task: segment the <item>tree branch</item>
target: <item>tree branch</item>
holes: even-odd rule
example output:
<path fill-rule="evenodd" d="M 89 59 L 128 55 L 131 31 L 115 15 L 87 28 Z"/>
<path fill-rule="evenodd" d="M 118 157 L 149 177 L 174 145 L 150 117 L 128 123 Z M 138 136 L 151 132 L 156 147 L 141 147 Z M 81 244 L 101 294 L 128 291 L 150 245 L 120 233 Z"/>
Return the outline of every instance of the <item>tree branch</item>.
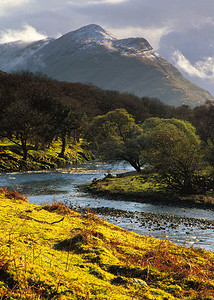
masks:
<path fill-rule="evenodd" d="M 23 219 L 29 220 L 33 220 L 40 223 L 52 225 L 60 222 L 64 220 L 64 217 L 61 219 L 57 221 L 51 222 L 44 221 L 36 219 L 27 215 L 20 215 L 19 217 Z"/>

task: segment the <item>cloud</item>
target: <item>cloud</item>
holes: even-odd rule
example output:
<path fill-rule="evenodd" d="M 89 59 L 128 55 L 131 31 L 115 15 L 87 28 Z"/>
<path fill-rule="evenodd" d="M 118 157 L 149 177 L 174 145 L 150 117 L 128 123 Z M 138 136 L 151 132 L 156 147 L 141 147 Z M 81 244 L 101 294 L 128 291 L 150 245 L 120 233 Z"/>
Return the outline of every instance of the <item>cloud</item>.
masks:
<path fill-rule="evenodd" d="M 147 40 L 151 45 L 154 49 L 157 49 L 159 45 L 160 38 L 169 31 L 169 28 L 165 27 L 159 28 L 150 28 L 134 27 L 128 26 L 130 27 L 124 27 L 116 29 L 114 28 L 108 28 L 108 31 L 112 33 L 118 38 L 137 37 L 141 37 L 147 39 Z"/>
<path fill-rule="evenodd" d="M 157 48 L 158 42 L 162 33 L 165 34 L 162 30 L 164 28 L 170 28 L 171 31 L 194 25 L 195 26 L 203 22 L 212 22 L 214 19 L 214 0 L 206 0 L 206 5 L 200 0 L 143 0 L 59 0 L 0 0 L 0 11 L 7 9 L 7 13 L 4 17 L 0 18 L 0 28 L 19 28 L 23 21 L 30 24 L 39 31 L 45 30 L 49 36 L 55 36 L 58 32 L 65 33 L 91 23 L 96 23 L 110 30 L 114 29 L 123 32 L 123 37 L 129 37 L 129 33 L 133 36 L 143 36 L 151 43 L 154 48 Z"/>
<path fill-rule="evenodd" d="M 209 81 L 214 85 L 214 72 L 213 68 L 214 62 L 214 0 L 208 0 L 128 0 L 40 0 L 0 0 L 0 43 L 24 39 L 25 41 L 36 40 L 46 37 L 46 34 L 51 37 L 57 37 L 61 34 L 65 34 L 81 27 L 92 23 L 98 24 L 118 38 L 138 37 L 142 37 L 148 40 L 152 47 L 168 60 L 176 65 L 185 76 L 199 85 L 206 86 Z"/>
<path fill-rule="evenodd" d="M 67 2 L 70 4 L 79 6 L 82 5 L 92 5 L 99 4 L 101 5 L 105 3 L 114 4 L 116 4 L 128 1 L 129 0 L 79 0 L 78 2 L 75 0 L 71 0 Z"/>
<path fill-rule="evenodd" d="M 29 0 L 1 0 L 0 5 L 0 7 L 1 9 L 6 7 L 17 6 L 24 3 L 29 2 Z"/>
<path fill-rule="evenodd" d="M 28 3 L 31 0 L 1 0 L 0 3 L 0 14 L 1 16 L 6 14 L 6 13 L 10 8 L 15 7 Z"/>
<path fill-rule="evenodd" d="M 207 57 L 202 59 L 204 60 L 200 60 L 193 64 L 179 51 L 177 49 L 173 54 L 172 58 L 175 64 L 178 68 L 182 70 L 186 73 L 191 77 L 198 77 L 202 79 L 214 79 L 214 57 Z"/>
<path fill-rule="evenodd" d="M 6 43 L 20 40 L 26 42 L 31 42 L 43 39 L 45 39 L 47 36 L 38 32 L 37 32 L 35 28 L 27 24 L 25 24 L 22 29 L 18 30 L 7 29 L 7 30 L 0 32 L 0 43 Z"/>

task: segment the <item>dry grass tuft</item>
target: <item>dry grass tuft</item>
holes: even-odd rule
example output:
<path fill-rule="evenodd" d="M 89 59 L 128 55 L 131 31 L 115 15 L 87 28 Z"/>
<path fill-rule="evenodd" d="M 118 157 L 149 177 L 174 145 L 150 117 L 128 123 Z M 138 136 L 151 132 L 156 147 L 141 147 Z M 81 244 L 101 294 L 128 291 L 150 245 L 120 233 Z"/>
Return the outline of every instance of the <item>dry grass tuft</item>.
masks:
<path fill-rule="evenodd" d="M 46 210 L 50 212 L 53 212 L 64 215 L 67 215 L 72 213 L 72 211 L 69 207 L 64 204 L 60 202 L 55 202 L 51 204 L 46 204 L 42 205 L 42 207 L 45 211 Z"/>
<path fill-rule="evenodd" d="M 5 188 L 0 188 L 0 194 L 4 195 L 5 197 L 9 199 L 23 201 L 28 202 L 28 199 L 26 195 L 22 195 L 18 190 L 19 187 L 18 186 L 14 186 L 12 190 L 8 190 L 10 189 L 3 187 Z"/>

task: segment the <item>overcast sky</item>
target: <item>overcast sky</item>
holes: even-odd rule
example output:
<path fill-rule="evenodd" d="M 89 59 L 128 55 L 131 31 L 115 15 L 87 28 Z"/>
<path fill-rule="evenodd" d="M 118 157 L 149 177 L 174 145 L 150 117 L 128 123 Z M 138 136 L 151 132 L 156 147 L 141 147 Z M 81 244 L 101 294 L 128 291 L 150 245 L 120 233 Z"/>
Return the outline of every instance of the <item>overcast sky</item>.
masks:
<path fill-rule="evenodd" d="M 145 37 L 155 49 L 163 56 L 170 61 L 182 71 L 185 76 L 189 78 L 194 82 L 214 93 L 214 0 L 0 0 L 0 43 L 12 41 L 20 39 L 29 41 L 36 40 L 46 37 L 57 37 L 68 32 L 92 23 L 98 24 L 118 38 L 133 37 Z"/>

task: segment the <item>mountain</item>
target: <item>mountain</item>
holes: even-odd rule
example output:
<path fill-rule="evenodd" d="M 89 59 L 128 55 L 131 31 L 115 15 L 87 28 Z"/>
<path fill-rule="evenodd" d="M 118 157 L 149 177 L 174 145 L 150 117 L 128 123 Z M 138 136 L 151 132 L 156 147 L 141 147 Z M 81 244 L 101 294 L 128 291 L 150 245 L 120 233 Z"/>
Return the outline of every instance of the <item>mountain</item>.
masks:
<path fill-rule="evenodd" d="M 20 68 L 16 66 L 21 66 L 21 69 L 25 69 L 25 63 L 28 58 L 50 42 L 50 41 L 54 39 L 48 38 L 43 40 L 32 42 L 27 42 L 19 41 L 11 42 L 3 44 L 0 44 L 0 69 L 6 72 L 9 72 L 15 70 L 20 70 L 18 69 Z"/>
<path fill-rule="evenodd" d="M 200 105 L 204 103 L 206 99 L 214 99 L 210 93 L 183 77 L 181 73 L 171 64 L 157 53 L 148 42 L 143 38 L 137 38 L 117 39 L 103 29 L 98 25 L 92 24 L 68 33 L 55 40 L 47 40 L 35 42 L 27 45 L 19 42 L 0 45 L 0 69 L 8 72 L 26 69 L 35 72 L 40 72 L 60 81 L 68 81 L 75 82 L 90 83 L 104 89 L 117 90 L 121 92 L 128 92 L 133 93 L 141 97 L 146 96 L 158 98 L 167 104 L 177 106 L 185 104 L 192 106 Z"/>

